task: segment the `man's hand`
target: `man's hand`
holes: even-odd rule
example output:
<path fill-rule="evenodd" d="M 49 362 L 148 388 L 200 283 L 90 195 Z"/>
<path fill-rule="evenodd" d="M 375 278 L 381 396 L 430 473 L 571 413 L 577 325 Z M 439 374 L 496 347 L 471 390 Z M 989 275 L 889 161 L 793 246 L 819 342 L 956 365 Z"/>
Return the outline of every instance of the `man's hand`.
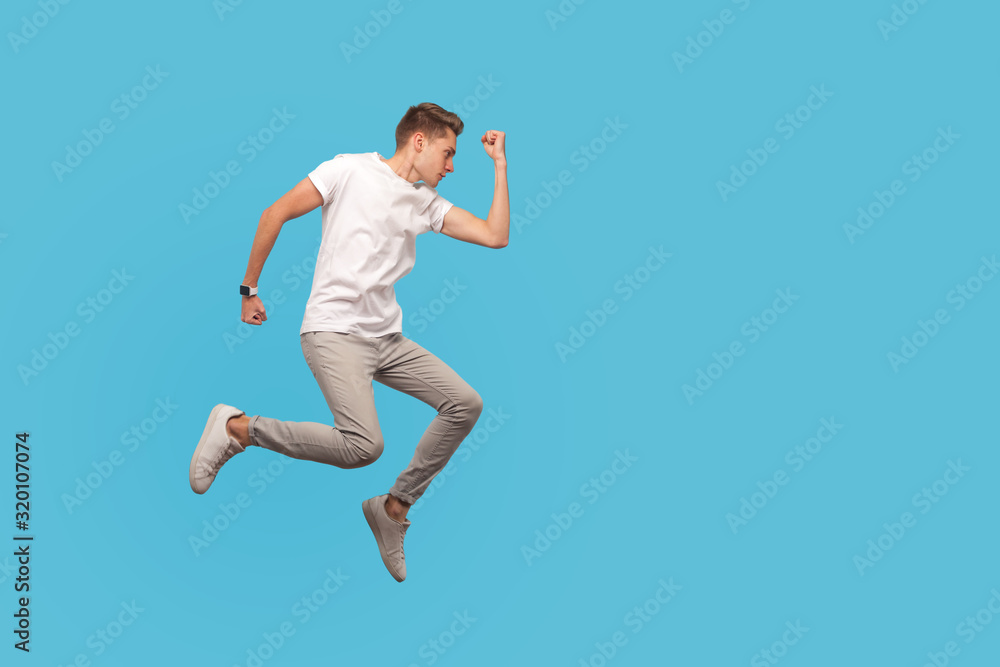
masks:
<path fill-rule="evenodd" d="M 259 296 L 255 296 L 249 297 L 241 297 L 242 301 L 242 314 L 241 318 L 242 322 L 254 325 L 261 325 L 267 318 L 264 306 Z"/>
<path fill-rule="evenodd" d="M 490 130 L 485 133 L 481 140 L 487 153 L 494 161 L 505 160 L 505 133 L 501 131 Z"/>

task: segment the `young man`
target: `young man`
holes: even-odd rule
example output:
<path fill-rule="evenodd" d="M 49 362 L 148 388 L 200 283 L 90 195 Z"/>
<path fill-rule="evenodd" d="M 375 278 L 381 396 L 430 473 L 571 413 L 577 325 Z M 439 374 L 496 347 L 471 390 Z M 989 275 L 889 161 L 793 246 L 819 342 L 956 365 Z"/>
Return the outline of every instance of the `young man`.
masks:
<path fill-rule="evenodd" d="M 261 215 L 241 290 L 243 322 L 259 326 L 268 319 L 256 288 L 263 265 L 284 223 L 322 206 L 322 240 L 300 334 L 303 354 L 334 416 L 335 427 L 312 422 L 290 422 L 250 415 L 223 403 L 214 407 L 190 463 L 190 484 L 196 493 L 206 492 L 223 464 L 252 444 L 293 457 L 351 469 L 373 463 L 384 449 L 373 397 L 373 380 L 422 400 L 439 412 L 418 443 L 412 460 L 387 493 L 362 502 L 363 513 L 375 537 L 384 564 L 397 582 L 406 579 L 403 539 L 411 522 L 405 516 L 475 425 L 483 407 L 481 397 L 444 362 L 401 334 L 402 312 L 395 298 L 393 283 L 410 272 L 415 262 L 415 236 L 430 231 L 491 248 L 503 248 L 508 244 L 509 212 L 504 132 L 489 130 L 480 139 L 495 168 L 494 198 L 486 220 L 449 203 L 434 187 L 452 171 L 457 139 L 465 126 L 457 115 L 429 102 L 410 107 L 396 128 L 396 153 L 387 160 L 377 153 L 341 154 L 321 164 Z"/>

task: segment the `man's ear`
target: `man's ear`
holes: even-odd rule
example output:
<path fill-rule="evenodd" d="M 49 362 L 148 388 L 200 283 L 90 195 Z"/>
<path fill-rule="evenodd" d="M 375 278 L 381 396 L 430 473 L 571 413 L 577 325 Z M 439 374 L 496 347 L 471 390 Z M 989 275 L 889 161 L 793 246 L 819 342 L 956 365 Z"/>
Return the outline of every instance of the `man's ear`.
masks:
<path fill-rule="evenodd" d="M 414 141 L 414 147 L 417 152 L 421 152 L 424 148 L 425 138 L 421 132 L 416 132 L 413 137 Z"/>

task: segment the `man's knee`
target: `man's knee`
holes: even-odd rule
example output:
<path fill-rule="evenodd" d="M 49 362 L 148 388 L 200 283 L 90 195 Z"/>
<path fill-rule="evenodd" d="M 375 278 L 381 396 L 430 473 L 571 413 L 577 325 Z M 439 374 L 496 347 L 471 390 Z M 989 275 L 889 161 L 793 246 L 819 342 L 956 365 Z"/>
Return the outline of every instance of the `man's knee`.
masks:
<path fill-rule="evenodd" d="M 384 441 L 382 436 L 371 438 L 366 438 L 358 437 L 348 438 L 348 440 L 354 447 L 357 454 L 358 462 L 356 467 L 361 467 L 369 465 L 375 462 L 382 454 L 384 450 Z"/>
<path fill-rule="evenodd" d="M 474 390 L 470 388 L 463 397 L 463 406 L 469 418 L 473 422 L 477 421 L 484 407 L 482 397 Z"/>
<path fill-rule="evenodd" d="M 364 460 L 366 465 L 373 463 L 382 455 L 384 448 L 384 439 L 380 436 L 370 440 L 365 450 Z"/>

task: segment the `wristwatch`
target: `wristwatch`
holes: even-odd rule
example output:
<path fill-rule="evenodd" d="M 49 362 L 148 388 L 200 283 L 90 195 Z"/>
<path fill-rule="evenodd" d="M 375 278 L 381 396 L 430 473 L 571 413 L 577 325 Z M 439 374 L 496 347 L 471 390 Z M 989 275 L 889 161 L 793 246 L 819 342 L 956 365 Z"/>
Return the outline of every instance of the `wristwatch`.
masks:
<path fill-rule="evenodd" d="M 243 296 L 248 297 L 257 296 L 258 291 L 256 286 L 251 287 L 251 286 L 240 284 L 240 294 Z"/>

